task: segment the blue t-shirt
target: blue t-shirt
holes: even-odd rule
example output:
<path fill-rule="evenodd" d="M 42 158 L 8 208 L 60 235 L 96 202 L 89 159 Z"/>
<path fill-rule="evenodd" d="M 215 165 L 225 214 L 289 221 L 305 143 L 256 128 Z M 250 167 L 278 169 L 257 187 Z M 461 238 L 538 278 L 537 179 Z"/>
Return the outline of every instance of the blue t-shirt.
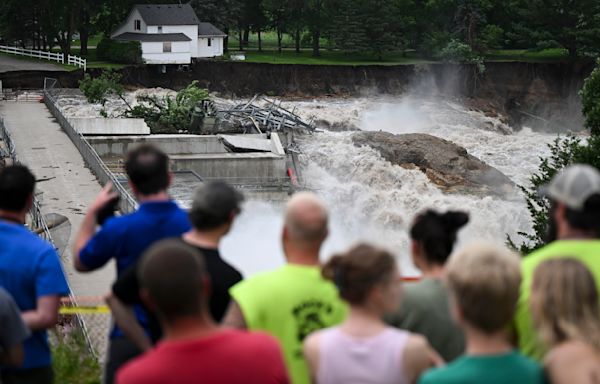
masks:
<path fill-rule="evenodd" d="M 445 367 L 431 369 L 421 376 L 418 382 L 420 384 L 477 384 L 481 383 L 492 384 L 541 384 L 545 383 L 543 371 L 540 365 L 534 361 L 527 358 L 515 351 L 497 355 L 476 355 L 478 356 L 466 355 L 459 358 Z"/>
<path fill-rule="evenodd" d="M 92 270 L 97 269 L 105 265 L 112 258 L 116 259 L 117 275 L 121 275 L 127 268 L 134 265 L 145 250 L 155 242 L 163 239 L 180 236 L 191 229 L 187 213 L 180 208 L 174 201 L 161 201 L 159 202 L 145 202 L 140 205 L 138 210 L 130 214 L 108 219 L 101 228 L 90 240 L 80 252 L 80 260 L 83 265 Z M 136 308 L 136 315 L 142 326 L 147 327 L 145 314 L 141 308 Z M 116 325 L 111 333 L 111 337 L 123 335 Z"/>
<path fill-rule="evenodd" d="M 0 286 L 10 293 L 22 312 L 35 309 L 37 305 L 37 299 L 44 296 L 57 295 L 61 296 L 68 295 L 69 289 L 59 258 L 53 246 L 30 231 L 23 225 L 5 222 L 1 221 L 0 226 Z M 24 344 L 25 358 L 22 368 L 28 368 L 45 367 L 51 365 L 51 358 L 46 329 L 33 332 Z"/>

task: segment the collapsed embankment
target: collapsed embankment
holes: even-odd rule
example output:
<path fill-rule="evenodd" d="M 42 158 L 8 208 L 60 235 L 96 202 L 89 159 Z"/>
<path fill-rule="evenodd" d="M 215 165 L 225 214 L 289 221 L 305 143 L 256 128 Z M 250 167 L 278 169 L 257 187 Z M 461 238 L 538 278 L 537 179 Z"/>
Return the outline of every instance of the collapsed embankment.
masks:
<path fill-rule="evenodd" d="M 384 66 L 351 66 L 266 64 L 216 61 L 204 61 L 191 66 L 189 71 L 177 71 L 174 67 L 161 74 L 159 66 L 147 66 L 127 67 L 120 70 L 123 75 L 123 82 L 133 87 L 159 87 L 179 89 L 196 79 L 203 86 L 226 97 L 237 96 L 250 96 L 258 93 L 281 96 L 317 97 L 332 95 L 339 96 L 350 96 L 376 94 L 401 94 L 410 89 L 466 99 L 468 105 L 488 113 L 505 115 L 513 126 L 533 123 L 546 126 L 560 126 L 574 120 L 581 120 L 580 103 L 578 92 L 593 67 L 593 62 L 534 63 L 512 62 L 486 62 L 484 73 L 479 73 L 474 65 L 448 64 L 427 64 Z M 66 72 L 48 72 L 21 71 L 0 74 L 5 88 L 42 88 L 44 77 L 58 77 L 61 87 L 75 87 L 83 75 L 82 71 Z M 97 75 L 100 70 L 92 68 L 91 73 Z"/>

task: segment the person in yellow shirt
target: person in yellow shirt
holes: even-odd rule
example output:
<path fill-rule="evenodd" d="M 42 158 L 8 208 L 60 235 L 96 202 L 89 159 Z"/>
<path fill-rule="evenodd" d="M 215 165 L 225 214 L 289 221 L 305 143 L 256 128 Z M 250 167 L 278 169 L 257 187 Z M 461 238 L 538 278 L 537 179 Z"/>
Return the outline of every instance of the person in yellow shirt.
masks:
<path fill-rule="evenodd" d="M 304 339 L 312 332 L 341 323 L 345 318 L 347 309 L 333 283 L 324 279 L 321 274 L 319 258 L 320 249 L 328 234 L 328 213 L 323 203 L 313 193 L 301 192 L 294 195 L 288 203 L 282 235 L 283 249 L 288 263 L 277 270 L 252 277 L 237 284 L 230 289 L 232 302 L 223 322 L 227 326 L 244 329 L 257 330 L 264 330 L 278 339 L 282 347 L 288 371 L 293 384 L 308 384 L 310 379 L 302 348 Z"/>
<path fill-rule="evenodd" d="M 576 259 L 583 263 L 593 275 L 597 285 L 600 285 L 600 172 L 592 166 L 578 164 L 566 168 L 556 175 L 546 187 L 541 192 L 549 198 L 551 202 L 549 230 L 551 238 L 556 238 L 545 246 L 524 257 L 521 265 L 522 275 L 521 289 L 514 322 L 519 348 L 525 355 L 540 360 L 543 356 L 545 351 L 533 322 L 529 304 L 533 275 L 538 265 L 549 259 L 568 257 Z"/>

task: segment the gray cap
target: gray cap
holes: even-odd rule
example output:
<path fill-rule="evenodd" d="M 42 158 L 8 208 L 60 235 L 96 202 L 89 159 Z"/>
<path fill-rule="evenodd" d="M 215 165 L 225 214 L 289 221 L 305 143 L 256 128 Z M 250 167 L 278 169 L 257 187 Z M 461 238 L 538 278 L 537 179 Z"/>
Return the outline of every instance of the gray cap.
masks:
<path fill-rule="evenodd" d="M 600 172 L 595 168 L 591 166 L 582 164 L 577 164 L 565 168 L 553 177 L 551 181 L 540 190 L 542 194 L 556 201 L 564 203 L 568 207 L 575 210 L 580 210 L 584 208 L 585 203 L 589 197 L 595 194 L 600 194 Z"/>

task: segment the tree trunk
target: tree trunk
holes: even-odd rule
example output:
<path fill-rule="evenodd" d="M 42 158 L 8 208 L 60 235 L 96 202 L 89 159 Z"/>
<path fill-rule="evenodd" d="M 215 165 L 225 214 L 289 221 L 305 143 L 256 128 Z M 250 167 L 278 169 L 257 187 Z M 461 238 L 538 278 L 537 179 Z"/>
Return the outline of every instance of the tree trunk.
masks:
<path fill-rule="evenodd" d="M 243 44 L 242 33 L 243 33 L 241 28 L 240 28 L 238 33 L 239 41 L 239 50 L 242 51 L 243 51 Z"/>
<path fill-rule="evenodd" d="M 300 45 L 301 39 L 300 30 L 298 27 L 295 32 L 295 50 L 298 55 L 300 52 Z"/>
<path fill-rule="evenodd" d="M 278 45 L 278 51 L 281 55 L 282 51 L 282 36 L 283 34 L 280 28 L 279 27 L 277 31 Z"/>
<path fill-rule="evenodd" d="M 313 31 L 313 56 L 320 56 L 320 30 L 316 29 L 318 30 Z"/>
<path fill-rule="evenodd" d="M 261 32 L 259 29 L 257 33 L 258 41 L 258 51 L 261 52 L 262 52 L 262 45 Z"/>
<path fill-rule="evenodd" d="M 80 35 L 80 56 L 87 56 L 88 52 L 88 45 L 90 25 L 90 18 L 88 12 L 83 9 L 81 17 L 82 17 L 81 24 L 79 29 Z"/>
<path fill-rule="evenodd" d="M 242 43 L 244 44 L 242 45 L 247 47 L 249 43 L 250 26 L 246 26 L 243 33 L 243 40 Z"/>
<path fill-rule="evenodd" d="M 224 32 L 226 36 L 225 35 L 224 42 L 224 52 L 229 52 L 229 46 L 228 48 L 229 40 L 229 27 L 225 28 L 224 27 Z"/>

